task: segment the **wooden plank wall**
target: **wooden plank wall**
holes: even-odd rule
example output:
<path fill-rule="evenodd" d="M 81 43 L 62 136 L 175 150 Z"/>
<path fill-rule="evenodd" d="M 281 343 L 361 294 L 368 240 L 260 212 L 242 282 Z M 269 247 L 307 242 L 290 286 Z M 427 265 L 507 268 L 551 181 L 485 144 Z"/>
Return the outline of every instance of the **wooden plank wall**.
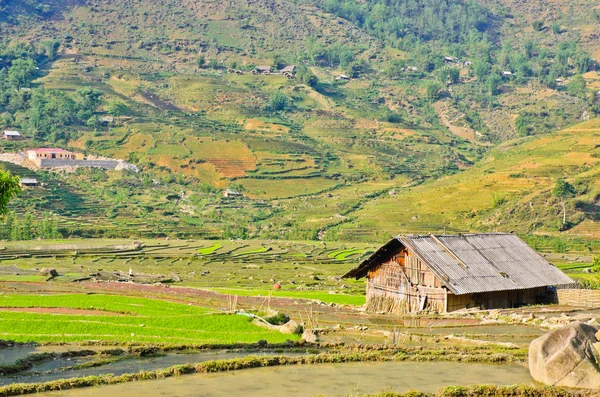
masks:
<path fill-rule="evenodd" d="M 509 308 L 540 303 L 547 295 L 547 291 L 546 287 L 537 288 L 522 290 L 498 291 L 475 294 L 456 295 L 448 293 L 448 304 L 447 308 L 448 312 L 469 308 L 493 309 L 500 308 Z"/>
<path fill-rule="evenodd" d="M 442 287 L 442 283 L 419 259 L 402 249 L 393 256 L 386 262 L 381 264 L 369 272 L 367 290 L 367 309 L 371 311 L 382 312 L 380 311 L 403 313 L 417 311 L 421 308 L 423 296 L 427 297 L 425 301 L 425 309 L 440 312 L 445 311 L 446 290 Z"/>

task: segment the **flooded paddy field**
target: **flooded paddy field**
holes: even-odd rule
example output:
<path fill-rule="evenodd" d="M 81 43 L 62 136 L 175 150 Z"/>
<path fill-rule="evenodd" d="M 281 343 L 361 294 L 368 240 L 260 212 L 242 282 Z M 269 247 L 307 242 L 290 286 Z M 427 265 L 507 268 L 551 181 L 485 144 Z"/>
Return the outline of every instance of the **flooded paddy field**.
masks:
<path fill-rule="evenodd" d="M 48 382 L 63 379 L 77 378 L 112 374 L 117 376 L 122 374 L 135 373 L 142 371 L 151 371 L 178 365 L 200 363 L 215 360 L 224 360 L 252 356 L 271 356 L 276 353 L 271 350 L 246 352 L 242 351 L 212 351 L 168 353 L 150 357 L 128 357 L 99 365 L 92 365 L 86 368 L 84 363 L 91 363 L 96 358 L 90 357 L 66 358 L 58 358 L 35 365 L 29 371 L 13 376 L 0 376 L 0 387 L 14 383 L 33 383 Z M 297 352 L 286 352 L 285 356 L 298 356 L 305 353 Z"/>
<path fill-rule="evenodd" d="M 310 397 L 319 395 L 338 396 L 367 394 L 385 391 L 405 392 L 411 390 L 418 390 L 431 393 L 445 386 L 452 385 L 471 385 L 485 383 L 498 385 L 529 384 L 533 382 L 526 367 L 516 364 L 495 365 L 491 364 L 470 364 L 439 362 L 380 362 L 374 363 L 318 364 L 310 365 L 262 368 L 214 374 L 199 374 L 166 379 L 129 383 L 125 384 L 37 394 L 48 397 L 120 397 L 142 395 L 149 397 L 225 397 L 242 395 L 248 397 L 278 397 L 283 395 L 293 397 Z"/>

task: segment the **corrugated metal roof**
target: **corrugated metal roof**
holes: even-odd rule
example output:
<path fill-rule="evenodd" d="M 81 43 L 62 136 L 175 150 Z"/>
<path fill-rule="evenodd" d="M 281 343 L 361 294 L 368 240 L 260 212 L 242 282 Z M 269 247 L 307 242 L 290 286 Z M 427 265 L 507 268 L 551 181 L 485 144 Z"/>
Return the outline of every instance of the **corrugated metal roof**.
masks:
<path fill-rule="evenodd" d="M 357 268 L 347 273 L 344 277 L 364 277 L 370 268 L 386 259 L 393 254 L 389 248 L 400 248 L 394 241 L 399 242 L 423 261 L 451 292 L 457 295 L 483 292 L 534 288 L 539 287 L 575 283 L 571 279 L 513 234 L 497 233 L 484 234 L 408 236 L 399 236 L 387 244 L 365 261 Z"/>

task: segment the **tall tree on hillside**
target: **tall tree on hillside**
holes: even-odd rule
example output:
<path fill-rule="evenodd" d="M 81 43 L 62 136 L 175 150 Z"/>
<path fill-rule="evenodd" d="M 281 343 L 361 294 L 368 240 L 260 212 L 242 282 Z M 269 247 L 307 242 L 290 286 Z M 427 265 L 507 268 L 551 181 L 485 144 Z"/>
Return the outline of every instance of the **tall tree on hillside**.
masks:
<path fill-rule="evenodd" d="M 8 212 L 8 205 L 11 199 L 17 196 L 21 190 L 20 185 L 20 181 L 18 177 L 13 175 L 9 172 L 0 171 L 0 215 L 5 216 Z"/>
<path fill-rule="evenodd" d="M 566 225 L 566 208 L 565 201 L 566 199 L 574 196 L 576 192 L 574 186 L 567 181 L 563 179 L 556 180 L 554 189 L 552 190 L 552 194 L 556 197 L 560 199 L 563 211 L 563 218 L 562 222 L 563 226 Z"/>

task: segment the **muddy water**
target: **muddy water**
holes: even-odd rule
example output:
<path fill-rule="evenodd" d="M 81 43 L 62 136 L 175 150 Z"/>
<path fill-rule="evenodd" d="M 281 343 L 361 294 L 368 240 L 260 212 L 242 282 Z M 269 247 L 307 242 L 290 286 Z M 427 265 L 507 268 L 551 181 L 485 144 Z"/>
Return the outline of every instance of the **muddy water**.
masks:
<path fill-rule="evenodd" d="M 72 350 L 79 350 L 83 349 L 92 350 L 101 350 L 105 348 L 99 347 L 61 346 L 45 346 L 23 345 L 18 345 L 13 347 L 0 349 L 0 365 L 14 364 L 17 360 L 26 358 L 29 354 L 36 354 L 50 352 L 60 353 Z"/>
<path fill-rule="evenodd" d="M 225 373 L 189 375 L 162 380 L 144 381 L 108 386 L 38 394 L 47 397 L 125 397 L 143 395 L 147 397 L 226 397 L 233 396 L 256 397 L 312 397 L 317 395 L 334 396 L 344 396 L 350 394 L 364 394 L 385 391 L 404 392 L 410 390 L 420 390 L 426 392 L 433 392 L 447 385 L 493 384 L 502 385 L 521 383 L 529 384 L 533 382 L 525 366 L 513 365 L 472 364 L 437 362 L 418 363 L 406 362 L 399 363 L 385 362 L 375 363 L 328 364 L 250 369 Z"/>
<path fill-rule="evenodd" d="M 127 359 L 115 362 L 99 367 L 88 368 L 77 370 L 68 370 L 51 373 L 40 373 L 46 371 L 51 371 L 63 367 L 72 366 L 78 363 L 80 364 L 91 360 L 90 358 L 64 359 L 58 359 L 35 366 L 33 369 L 36 373 L 29 372 L 15 376 L 8 376 L 0 377 L 0 385 L 7 385 L 13 383 L 34 383 L 52 381 L 60 379 L 83 377 L 95 375 L 105 375 L 109 374 L 120 375 L 127 373 L 135 373 L 141 371 L 150 371 L 170 367 L 176 365 L 198 363 L 213 360 L 223 360 L 248 356 L 275 355 L 277 354 L 271 351 L 255 352 L 250 353 L 246 352 L 236 352 L 224 351 L 222 352 L 206 352 L 182 354 L 168 354 L 164 356 L 154 357 L 139 359 Z M 295 356 L 300 355 L 303 353 L 286 353 L 287 356 Z"/>

